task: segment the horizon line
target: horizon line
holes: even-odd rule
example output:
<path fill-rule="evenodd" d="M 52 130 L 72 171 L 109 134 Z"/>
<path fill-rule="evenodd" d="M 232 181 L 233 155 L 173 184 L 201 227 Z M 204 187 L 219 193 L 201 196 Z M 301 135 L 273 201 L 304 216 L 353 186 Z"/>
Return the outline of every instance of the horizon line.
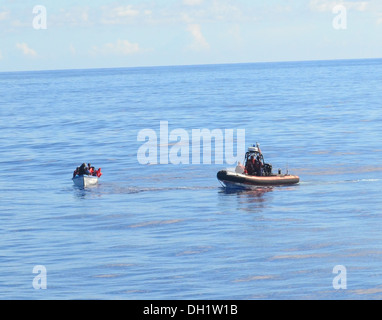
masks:
<path fill-rule="evenodd" d="M 263 61 L 253 62 L 238 62 L 216 63 L 211 63 L 189 64 L 163 65 L 132 66 L 108 67 L 100 67 L 78 68 L 40 69 L 32 70 L 6 71 L 0 71 L 0 73 L 18 73 L 41 72 L 66 71 L 96 70 L 101 70 L 124 69 L 133 69 L 156 68 L 186 67 L 205 66 L 233 65 L 256 64 L 286 63 L 301 62 L 319 62 L 342 61 L 349 61 L 372 60 L 382 60 L 382 56 L 377 58 L 354 58 L 320 59 L 294 60 Z"/>

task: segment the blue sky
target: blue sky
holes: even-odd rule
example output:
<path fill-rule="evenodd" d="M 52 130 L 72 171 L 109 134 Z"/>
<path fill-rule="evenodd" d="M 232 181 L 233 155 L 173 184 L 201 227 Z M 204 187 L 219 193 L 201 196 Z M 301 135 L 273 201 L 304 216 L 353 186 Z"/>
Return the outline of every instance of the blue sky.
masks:
<path fill-rule="evenodd" d="M 159 0 L 155 1 L 141 0 L 102 0 L 61 1 L 45 0 L 0 0 L 0 71 L 122 67 L 256 62 L 308 60 L 382 58 L 382 0 L 357 1 L 307 0 Z M 36 29 L 33 23 L 41 12 L 33 13 L 33 9 L 37 4 L 46 7 L 46 29 Z M 339 15 L 332 10 L 339 5 L 346 9 L 346 28 L 340 29 L 333 27 L 333 21 Z"/>

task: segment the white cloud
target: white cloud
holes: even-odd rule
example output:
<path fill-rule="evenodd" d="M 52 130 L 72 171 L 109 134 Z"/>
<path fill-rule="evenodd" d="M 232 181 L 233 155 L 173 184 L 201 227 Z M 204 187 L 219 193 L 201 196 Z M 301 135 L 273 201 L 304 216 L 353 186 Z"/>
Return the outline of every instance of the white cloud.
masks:
<path fill-rule="evenodd" d="M 92 17 L 101 24 L 108 25 L 124 25 L 128 24 L 147 25 L 170 25 L 182 23 L 187 23 L 185 24 L 222 21 L 231 22 L 243 22 L 243 20 L 253 20 L 256 12 L 252 11 L 253 5 L 247 5 L 230 0 L 183 0 L 178 3 L 170 6 L 165 4 L 161 1 L 143 2 L 131 5 L 107 5 L 101 6 L 99 12 L 95 12 Z"/>
<path fill-rule="evenodd" d="M 31 56 L 37 56 L 37 55 L 36 51 L 30 48 L 29 47 L 26 43 L 18 43 L 17 42 L 16 47 L 22 51 L 24 55 Z"/>
<path fill-rule="evenodd" d="M 189 31 L 193 37 L 194 41 L 193 45 L 189 47 L 195 50 L 205 49 L 209 49 L 209 45 L 202 33 L 201 30 L 201 28 L 199 24 L 191 24 L 187 26 L 187 31 Z"/>
<path fill-rule="evenodd" d="M 140 11 L 133 9 L 131 5 L 127 5 L 129 6 L 120 6 L 113 9 L 111 13 L 116 16 L 123 17 L 133 17 L 138 15 Z"/>
<path fill-rule="evenodd" d="M 243 22 L 243 20 L 253 20 L 257 11 L 253 10 L 253 5 L 247 5 L 230 0 L 183 0 L 178 3 L 170 6 L 163 3 L 162 1 L 142 2 L 138 4 L 124 5 L 106 5 L 100 6 L 98 11 L 96 11 L 90 16 L 95 23 L 99 23 L 105 25 L 124 25 L 128 24 L 145 25 L 169 25 L 183 23 L 189 24 L 192 23 L 198 23 L 222 21 L 231 22 Z"/>
<path fill-rule="evenodd" d="M 128 55 L 137 53 L 141 51 L 141 49 L 138 43 L 132 43 L 127 40 L 122 40 L 118 39 L 115 43 L 107 43 L 101 46 L 102 47 L 94 46 L 91 51 L 91 54 L 95 55 L 99 54 L 106 55 L 112 54 L 117 55 Z"/>
<path fill-rule="evenodd" d="M 323 12 L 332 11 L 332 10 L 338 3 L 334 1 L 322 0 L 311 0 L 309 4 L 309 6 L 312 11 Z"/>
<path fill-rule="evenodd" d="M 2 51 L 0 49 L 0 60 L 3 59 Z"/>
<path fill-rule="evenodd" d="M 133 8 L 132 4 L 127 6 L 110 7 L 106 6 L 102 7 L 102 12 L 103 12 L 101 20 L 101 23 L 110 25 L 125 24 L 136 20 L 134 19 L 140 15 L 140 11 L 137 9 Z M 144 11 L 145 15 L 147 15 L 147 10 Z"/>
<path fill-rule="evenodd" d="M 89 21 L 89 17 L 88 12 L 83 12 L 81 15 L 81 17 L 84 22 L 88 22 Z"/>
<path fill-rule="evenodd" d="M 214 0 L 212 4 L 211 13 L 212 16 L 214 20 L 216 19 L 222 21 L 242 21 L 244 18 L 242 11 L 239 7 L 232 5 L 230 2 L 224 3 L 220 1 Z"/>
<path fill-rule="evenodd" d="M 309 6 L 312 11 L 321 12 L 332 12 L 333 8 L 339 5 L 343 5 L 346 9 L 351 10 L 359 11 L 361 12 L 366 11 L 369 5 L 370 5 L 369 1 L 343 1 L 323 0 L 311 0 L 309 4 Z"/>
<path fill-rule="evenodd" d="M 73 44 L 70 44 L 69 46 L 69 50 L 73 56 L 74 55 L 76 54 L 76 49 Z"/>
<path fill-rule="evenodd" d="M 204 1 L 202 0 L 183 0 L 183 4 L 191 6 L 198 5 L 199 5 Z"/>
<path fill-rule="evenodd" d="M 188 23 L 215 22 L 242 22 L 246 20 L 254 20 L 254 14 L 246 11 L 246 9 L 236 5 L 237 4 L 233 5 L 230 1 L 224 0 L 213 0 L 203 4 L 202 6 L 197 6 L 197 2 L 194 0 L 185 0 L 189 3 L 189 7 L 184 11 L 176 15 L 184 22 Z M 246 12 L 246 14 L 242 13 Z"/>
<path fill-rule="evenodd" d="M 5 20 L 6 20 L 9 14 L 9 12 L 5 11 L 1 12 L 0 13 L 0 21 Z"/>
<path fill-rule="evenodd" d="M 88 7 L 73 6 L 75 7 L 62 8 L 57 12 L 49 15 L 49 25 L 52 26 L 61 26 L 59 27 L 66 26 L 64 27 L 71 26 L 89 26 L 94 23 L 88 18 L 92 16 L 91 9 Z"/>

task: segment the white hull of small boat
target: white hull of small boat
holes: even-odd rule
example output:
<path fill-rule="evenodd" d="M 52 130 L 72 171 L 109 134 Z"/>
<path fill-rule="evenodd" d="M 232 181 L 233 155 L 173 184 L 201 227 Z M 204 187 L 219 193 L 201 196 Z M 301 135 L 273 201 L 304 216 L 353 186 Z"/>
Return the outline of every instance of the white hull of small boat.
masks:
<path fill-rule="evenodd" d="M 75 185 L 83 188 L 97 185 L 98 181 L 98 177 L 94 176 L 76 176 L 76 177 L 72 179 Z"/>

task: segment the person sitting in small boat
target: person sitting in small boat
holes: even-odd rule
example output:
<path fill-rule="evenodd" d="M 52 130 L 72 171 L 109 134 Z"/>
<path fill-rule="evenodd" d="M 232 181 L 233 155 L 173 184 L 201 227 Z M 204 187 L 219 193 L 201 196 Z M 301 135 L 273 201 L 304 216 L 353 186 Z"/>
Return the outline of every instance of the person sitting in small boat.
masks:
<path fill-rule="evenodd" d="M 92 176 L 95 176 L 100 177 L 102 175 L 101 170 L 101 168 L 100 168 L 97 170 L 95 170 L 95 167 L 92 167 L 92 170 L 88 170 L 90 171 Z"/>
<path fill-rule="evenodd" d="M 87 167 L 89 171 L 90 175 L 96 175 L 94 174 L 95 172 L 95 168 L 93 165 L 92 167 L 90 163 L 88 163 L 88 167 Z"/>
<path fill-rule="evenodd" d="M 84 163 L 79 167 L 78 174 L 80 176 L 87 175 L 91 174 L 90 173 L 87 167 L 86 168 L 86 163 Z"/>
<path fill-rule="evenodd" d="M 79 167 L 78 167 L 74 170 L 73 174 L 73 178 L 75 178 L 76 174 L 77 176 L 79 172 Z"/>
<path fill-rule="evenodd" d="M 241 174 L 245 172 L 245 168 L 241 163 L 239 160 L 238 163 L 235 169 L 235 170 L 236 173 L 240 173 Z"/>
<path fill-rule="evenodd" d="M 98 178 L 102 176 L 101 169 L 100 167 L 97 171 L 96 170 L 94 176 L 95 174 Z"/>

